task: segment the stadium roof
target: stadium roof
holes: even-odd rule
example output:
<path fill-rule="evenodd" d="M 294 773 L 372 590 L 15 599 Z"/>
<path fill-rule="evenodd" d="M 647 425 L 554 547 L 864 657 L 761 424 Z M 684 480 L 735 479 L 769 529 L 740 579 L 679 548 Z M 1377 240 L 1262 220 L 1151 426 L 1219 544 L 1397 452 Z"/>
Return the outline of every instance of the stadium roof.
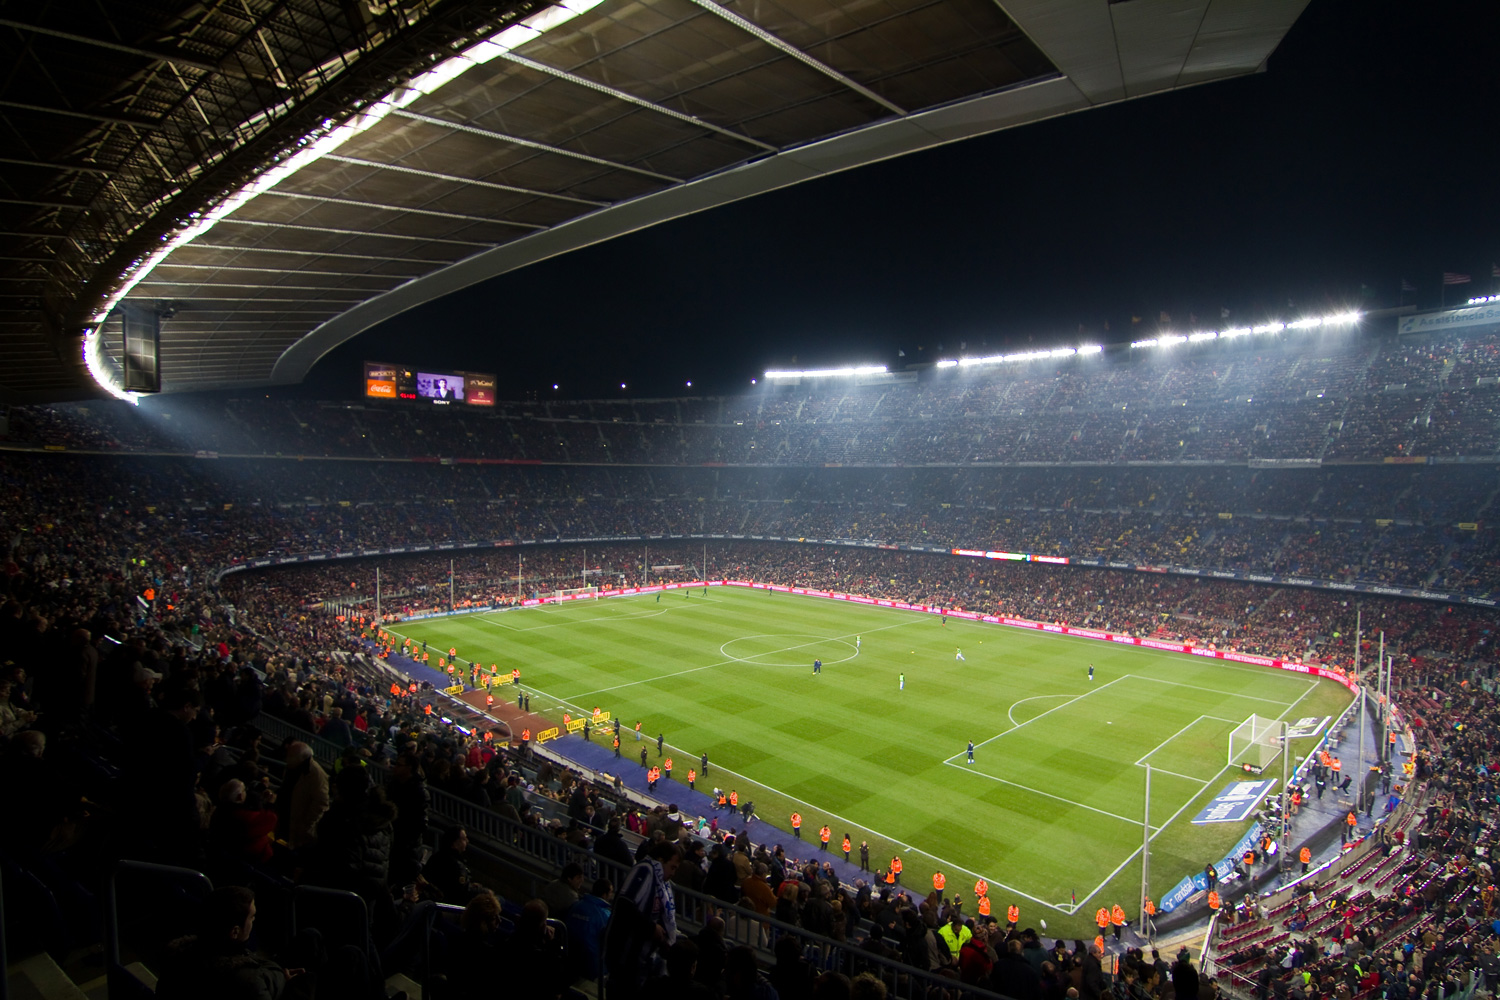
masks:
<path fill-rule="evenodd" d="M 404 310 L 522 266 L 686 214 L 867 163 L 1064 113 L 1261 70 L 1307 0 L 671 0 L 566 0 L 559 5 L 448 0 L 137 0 L 120 4 L 42 5 L 0 22 L 0 38 L 14 69 L 0 93 L 0 121 L 8 134 L 0 262 L 0 385 L 11 400 L 71 398 L 94 391 L 81 357 L 90 331 L 96 377 L 112 380 L 121 358 L 121 300 L 160 313 L 162 385 L 166 391 L 297 382 L 331 348 Z"/>

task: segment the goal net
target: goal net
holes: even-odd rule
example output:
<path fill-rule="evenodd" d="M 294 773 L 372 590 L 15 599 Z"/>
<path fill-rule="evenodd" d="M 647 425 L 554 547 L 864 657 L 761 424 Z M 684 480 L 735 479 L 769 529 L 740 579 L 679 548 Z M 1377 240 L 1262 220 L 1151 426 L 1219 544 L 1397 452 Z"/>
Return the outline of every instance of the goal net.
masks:
<path fill-rule="evenodd" d="M 1283 750 L 1280 734 L 1282 725 L 1280 721 L 1253 715 L 1232 731 L 1229 738 L 1228 755 L 1228 765 L 1232 767 L 1249 765 L 1258 770 L 1267 767 Z"/>
<path fill-rule="evenodd" d="M 588 598 L 597 598 L 599 591 L 598 586 L 563 589 L 554 592 L 554 597 L 560 600 L 574 600 Z"/>

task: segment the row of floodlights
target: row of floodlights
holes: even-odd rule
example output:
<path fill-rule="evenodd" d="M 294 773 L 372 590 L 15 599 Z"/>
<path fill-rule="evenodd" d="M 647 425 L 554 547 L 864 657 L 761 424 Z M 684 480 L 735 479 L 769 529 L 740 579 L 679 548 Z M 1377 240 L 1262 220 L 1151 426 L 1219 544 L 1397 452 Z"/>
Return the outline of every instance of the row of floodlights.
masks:
<path fill-rule="evenodd" d="M 1218 331 L 1202 331 L 1184 335 L 1178 334 L 1163 334 L 1157 337 L 1131 342 L 1131 348 L 1162 347 L 1185 343 L 1195 343 L 1220 339 L 1231 339 L 1245 336 L 1278 333 L 1290 330 L 1299 331 L 1353 325 L 1360 321 L 1361 315 L 1357 310 L 1298 319 L 1287 323 L 1273 322 L 1252 327 L 1239 327 Z"/>
<path fill-rule="evenodd" d="M 1104 350 L 1100 345 L 1085 345 L 1075 348 L 1068 347 L 980 357 L 941 360 L 936 363 L 936 368 L 946 368 L 1009 363 L 1014 363 L 1097 354 Z"/>

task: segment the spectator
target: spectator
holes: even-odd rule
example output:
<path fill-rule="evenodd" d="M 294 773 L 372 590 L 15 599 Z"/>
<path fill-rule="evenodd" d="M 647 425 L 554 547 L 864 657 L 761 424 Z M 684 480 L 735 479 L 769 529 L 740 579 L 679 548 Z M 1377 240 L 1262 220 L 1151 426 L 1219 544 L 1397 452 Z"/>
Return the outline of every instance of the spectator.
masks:
<path fill-rule="evenodd" d="M 311 747 L 304 742 L 295 741 L 287 745 L 286 758 L 286 769 L 282 782 L 282 793 L 277 800 L 279 816 L 278 830 L 292 849 L 299 850 L 309 847 L 315 841 L 317 824 L 330 806 L 328 775 L 315 759 Z"/>

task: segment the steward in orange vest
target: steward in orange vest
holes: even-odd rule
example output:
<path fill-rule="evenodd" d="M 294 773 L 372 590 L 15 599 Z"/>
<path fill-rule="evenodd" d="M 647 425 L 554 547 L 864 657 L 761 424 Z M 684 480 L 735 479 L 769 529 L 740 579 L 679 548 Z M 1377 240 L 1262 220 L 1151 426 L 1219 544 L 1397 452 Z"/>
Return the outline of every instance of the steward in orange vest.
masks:
<path fill-rule="evenodd" d="M 827 851 L 831 835 L 831 830 L 826 824 L 819 830 L 820 842 L 820 850 Z"/>
<path fill-rule="evenodd" d="M 1216 911 L 1220 908 L 1221 903 L 1219 895 L 1216 890 L 1209 892 L 1207 898 L 1208 905 L 1211 910 Z"/>
<path fill-rule="evenodd" d="M 891 871 L 894 876 L 894 883 L 900 885 L 900 877 L 903 866 L 901 859 L 897 856 L 892 858 L 891 865 Z"/>
<path fill-rule="evenodd" d="M 884 876 L 884 880 L 887 885 L 894 885 L 896 881 L 896 876 L 893 870 L 887 870 Z"/>
<path fill-rule="evenodd" d="M 981 896 L 978 902 L 978 912 L 981 917 L 988 917 L 991 913 L 991 902 L 987 896 Z"/>
<path fill-rule="evenodd" d="M 801 839 L 801 835 L 800 831 L 802 823 L 802 819 L 799 813 L 794 811 L 790 817 L 791 825 L 796 839 Z"/>
<path fill-rule="evenodd" d="M 846 862 L 850 862 L 850 856 L 852 845 L 849 837 L 846 833 L 842 841 L 842 851 L 845 857 Z"/>
<path fill-rule="evenodd" d="M 937 871 L 932 876 L 934 890 L 940 893 L 945 890 L 946 880 L 945 876 L 941 871 Z"/>
<path fill-rule="evenodd" d="M 1311 860 L 1311 853 L 1309 848 L 1304 845 L 1299 852 L 1299 861 L 1302 867 L 1302 873 L 1308 873 Z"/>
<path fill-rule="evenodd" d="M 1096 912 L 1096 923 L 1100 931 L 1101 940 L 1104 931 L 1109 927 L 1110 921 L 1110 917 L 1108 909 L 1101 907 Z"/>
<path fill-rule="evenodd" d="M 1019 907 L 1015 904 L 1011 904 L 1007 910 L 1007 920 L 1013 927 L 1019 923 Z M 982 897 L 986 903 L 989 897 Z"/>
<path fill-rule="evenodd" d="M 1119 904 L 1115 904 L 1111 910 L 1111 923 L 1113 927 L 1114 938 L 1117 942 L 1120 938 L 1122 930 L 1126 922 L 1126 916 L 1124 910 Z"/>
<path fill-rule="evenodd" d="M 974 894 L 977 896 L 982 897 L 987 895 L 989 887 L 986 881 L 981 879 L 975 883 L 974 890 Z"/>

